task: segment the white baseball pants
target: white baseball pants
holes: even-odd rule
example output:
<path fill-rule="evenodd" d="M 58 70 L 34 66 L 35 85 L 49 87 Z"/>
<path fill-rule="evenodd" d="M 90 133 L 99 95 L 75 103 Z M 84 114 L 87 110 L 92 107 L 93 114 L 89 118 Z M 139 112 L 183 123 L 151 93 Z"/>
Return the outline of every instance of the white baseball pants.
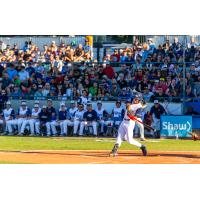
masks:
<path fill-rule="evenodd" d="M 133 138 L 133 130 L 135 126 L 135 121 L 131 120 L 128 121 L 124 120 L 123 120 L 118 130 L 118 135 L 116 141 L 116 143 L 120 146 L 123 140 L 124 139 L 131 144 L 137 146 L 137 147 L 141 147 L 142 146 L 139 142 L 134 139 Z"/>
<path fill-rule="evenodd" d="M 22 124 L 21 129 L 21 133 L 24 133 L 24 131 L 27 125 L 30 125 L 30 130 L 32 135 L 36 134 L 34 133 L 39 134 L 40 132 L 40 124 L 39 120 L 35 119 L 28 119 L 30 120 L 25 120 Z"/>
<path fill-rule="evenodd" d="M 83 131 L 85 126 L 91 126 L 92 124 L 93 129 L 93 133 L 96 137 L 97 135 L 97 122 L 95 121 L 91 121 L 93 122 L 86 122 L 88 123 L 84 122 L 81 122 L 80 127 L 79 134 L 80 136 L 83 135 Z"/>

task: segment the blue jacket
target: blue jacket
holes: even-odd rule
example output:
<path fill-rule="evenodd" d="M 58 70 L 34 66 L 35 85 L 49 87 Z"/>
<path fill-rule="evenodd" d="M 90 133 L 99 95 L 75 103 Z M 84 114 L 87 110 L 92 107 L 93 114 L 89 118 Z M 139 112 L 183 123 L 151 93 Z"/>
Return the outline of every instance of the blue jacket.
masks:
<path fill-rule="evenodd" d="M 68 115 L 66 109 L 65 111 L 61 111 L 61 109 L 58 114 L 59 121 L 60 120 L 66 120 Z"/>
<path fill-rule="evenodd" d="M 90 111 L 92 112 L 87 111 L 84 113 L 83 118 L 84 119 L 87 121 L 97 121 L 98 120 L 97 113 L 95 110 Z"/>

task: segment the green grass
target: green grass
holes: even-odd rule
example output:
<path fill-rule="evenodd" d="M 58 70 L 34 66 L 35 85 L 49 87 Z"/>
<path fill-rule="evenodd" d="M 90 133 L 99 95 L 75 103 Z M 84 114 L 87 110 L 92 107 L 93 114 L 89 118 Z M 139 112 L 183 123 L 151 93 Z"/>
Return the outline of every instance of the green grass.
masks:
<path fill-rule="evenodd" d="M 0 160 L 0 164 L 33 164 L 31 163 L 26 163 L 16 162 L 12 161 L 14 162 L 10 161 L 6 161 Z"/>
<path fill-rule="evenodd" d="M 107 138 L 74 138 L 70 137 L 64 138 L 52 138 L 30 137 L 18 137 L 0 136 L 0 151 L 11 151 L 34 150 L 110 150 L 113 146 L 115 139 Z M 151 150 L 176 151 L 200 151 L 200 141 L 185 140 L 163 139 L 157 139 L 151 140 L 153 139 L 142 142 L 142 143 L 147 145 L 148 149 Z M 131 145 L 126 142 L 123 142 L 121 148 L 121 149 L 128 150 L 137 149 L 137 147 Z"/>

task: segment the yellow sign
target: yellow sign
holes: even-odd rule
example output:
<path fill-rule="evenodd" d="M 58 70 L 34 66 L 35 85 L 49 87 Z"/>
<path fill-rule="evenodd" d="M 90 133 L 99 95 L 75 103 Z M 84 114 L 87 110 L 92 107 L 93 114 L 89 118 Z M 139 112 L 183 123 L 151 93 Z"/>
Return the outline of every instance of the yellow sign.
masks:
<path fill-rule="evenodd" d="M 93 47 L 93 36 L 86 36 L 86 45 L 91 46 L 89 47 Z"/>

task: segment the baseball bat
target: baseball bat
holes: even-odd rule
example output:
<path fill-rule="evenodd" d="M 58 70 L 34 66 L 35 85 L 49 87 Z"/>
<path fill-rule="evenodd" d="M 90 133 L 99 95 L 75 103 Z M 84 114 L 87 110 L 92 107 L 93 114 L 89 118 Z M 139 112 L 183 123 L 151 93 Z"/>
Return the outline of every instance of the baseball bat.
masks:
<path fill-rule="evenodd" d="M 129 115 L 127 116 L 132 120 L 136 121 L 142 124 L 147 128 L 149 128 L 149 129 L 154 131 L 155 133 L 156 130 L 150 126 L 137 119 L 136 117 Z"/>

